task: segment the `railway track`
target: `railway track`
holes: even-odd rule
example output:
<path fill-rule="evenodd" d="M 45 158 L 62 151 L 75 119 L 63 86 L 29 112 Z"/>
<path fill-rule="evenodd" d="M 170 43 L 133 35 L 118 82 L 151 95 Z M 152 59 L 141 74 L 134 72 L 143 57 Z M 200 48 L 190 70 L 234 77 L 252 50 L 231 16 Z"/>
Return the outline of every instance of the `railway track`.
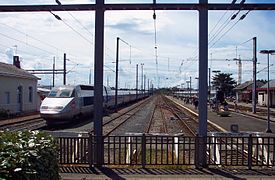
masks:
<path fill-rule="evenodd" d="M 20 121 L 11 121 L 0 125 L 0 130 L 18 131 L 25 130 L 35 130 L 46 126 L 46 124 L 45 120 L 39 117 L 31 117 Z"/>
<path fill-rule="evenodd" d="M 196 122 L 196 117 L 191 113 L 190 117 L 187 112 L 182 112 L 182 109 L 165 98 L 159 97 L 155 97 L 155 106 L 151 109 L 150 120 L 146 126 L 144 126 L 144 133 L 150 133 L 143 135 L 139 134 L 135 135 L 123 135 L 111 134 L 124 124 L 128 124 L 129 117 L 133 117 L 136 113 L 135 111 L 141 110 L 148 101 L 139 104 L 137 109 L 131 107 L 132 111 L 127 110 L 120 114 L 118 114 L 116 118 L 104 122 L 105 125 L 104 130 L 105 156 L 106 164 L 115 165 L 125 165 L 126 163 L 137 165 L 143 160 L 150 165 L 165 165 L 165 163 L 169 165 L 186 164 L 187 165 L 195 159 L 196 139 L 190 132 L 182 135 L 173 134 L 171 129 L 171 124 L 180 127 L 187 132 L 188 130 L 183 127 L 181 120 L 186 121 L 187 116 L 189 118 L 187 123 L 186 124 L 194 131 L 198 128 Z M 244 138 L 224 138 L 214 135 L 208 135 L 207 140 L 207 156 L 209 164 L 226 166 L 225 164 L 236 166 L 246 164 L 248 161 L 248 144 Z M 69 158 L 76 162 L 81 162 L 83 158 L 87 160 L 87 154 L 89 147 L 88 139 L 75 138 L 69 141 L 62 141 L 64 147 L 62 150 L 63 153 L 68 153 L 68 156 L 64 156 L 65 159 Z M 212 131 L 219 131 L 210 125 L 208 126 L 212 128 Z M 253 157 L 252 161 L 255 162 L 260 161 Z M 115 119 L 121 116 L 124 116 L 122 120 Z M 144 143 L 145 144 L 141 144 L 141 138 Z M 144 122 L 147 117 L 144 116 Z M 143 148 L 147 151 L 142 151 Z M 171 116 L 173 120 L 171 122 Z M 120 131 L 124 128 L 118 130 Z"/>
<path fill-rule="evenodd" d="M 128 109 L 120 114 L 119 114 L 116 116 L 103 122 L 103 136 L 108 136 L 118 129 L 120 127 L 130 119 L 134 116 L 135 116 L 137 112 L 141 111 L 145 106 L 151 99 L 151 97 L 150 97 L 138 103 L 134 106 L 129 109 Z M 93 133 L 94 133 L 94 129 L 90 131 Z"/>
<path fill-rule="evenodd" d="M 144 133 L 168 133 L 167 121 L 165 117 L 164 118 L 163 105 L 163 100 L 161 96 L 157 96 L 155 101 L 154 104 L 153 111 L 150 117 L 150 119 L 148 125 L 145 129 Z"/>
<path fill-rule="evenodd" d="M 247 144 L 247 142 L 244 142 L 244 138 L 238 138 L 234 137 L 230 138 L 215 137 L 213 134 L 213 138 L 208 139 L 213 143 L 212 147 L 208 147 L 209 151 L 207 153 L 209 161 L 215 162 L 219 164 L 239 165 L 244 164 L 248 162 L 248 150 L 247 152 L 248 147 L 243 145 L 244 146 L 239 147 L 238 144 Z M 186 128 L 188 125 L 188 131 L 190 128 L 192 134 L 195 135 L 195 132 L 190 127 L 194 127 L 198 126 L 197 114 L 191 112 L 177 105 L 171 100 L 168 97 L 166 102 L 171 105 L 171 109 L 177 114 L 176 116 L 180 118 L 182 112 L 184 112 L 184 114 L 189 114 L 189 115 L 193 121 L 188 121 L 190 120 L 185 121 L 182 118 L 181 120 Z M 208 123 L 208 131 L 211 135 L 211 132 L 221 132 L 221 129 L 216 127 L 213 123 Z M 217 143 L 225 145 L 218 147 L 214 147 Z M 260 160 L 257 160 L 256 158 L 252 158 L 253 163 L 255 163 Z M 212 155 L 217 153 L 220 158 L 215 157 Z M 212 158 L 209 156 L 212 156 Z M 241 158 L 238 157 L 243 157 Z"/>
<path fill-rule="evenodd" d="M 186 136 L 196 136 L 198 127 L 199 125 L 198 120 L 198 116 L 190 112 L 178 105 L 167 97 L 163 97 L 164 100 L 163 101 L 165 104 L 164 108 L 172 114 L 173 115 L 169 115 L 173 118 L 173 116 L 181 127 L 181 132 Z M 213 126 L 213 124 L 208 124 L 208 131 L 211 132 L 218 132 L 221 130 L 215 127 L 217 126 Z"/>

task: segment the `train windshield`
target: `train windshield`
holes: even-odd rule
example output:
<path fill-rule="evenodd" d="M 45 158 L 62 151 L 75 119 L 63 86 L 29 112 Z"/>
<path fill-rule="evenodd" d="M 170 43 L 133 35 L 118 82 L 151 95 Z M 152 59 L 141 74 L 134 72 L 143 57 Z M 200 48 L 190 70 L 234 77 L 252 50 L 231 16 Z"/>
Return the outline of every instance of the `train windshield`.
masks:
<path fill-rule="evenodd" d="M 56 89 L 52 90 L 49 94 L 48 97 L 56 97 L 65 98 L 74 97 L 74 93 L 75 94 L 73 90 L 65 89 Z"/>

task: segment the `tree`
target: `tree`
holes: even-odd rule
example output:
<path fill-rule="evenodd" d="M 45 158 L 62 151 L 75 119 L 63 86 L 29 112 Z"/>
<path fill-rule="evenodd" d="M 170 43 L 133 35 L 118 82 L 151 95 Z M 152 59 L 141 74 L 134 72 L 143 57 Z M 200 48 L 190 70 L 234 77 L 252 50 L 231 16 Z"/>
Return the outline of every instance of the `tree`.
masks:
<path fill-rule="evenodd" d="M 233 93 L 233 89 L 236 85 L 236 81 L 230 76 L 233 74 L 227 73 L 218 73 L 220 74 L 216 74 L 213 78 L 212 85 L 217 88 L 216 89 L 221 91 L 223 92 L 225 96 L 232 95 Z"/>

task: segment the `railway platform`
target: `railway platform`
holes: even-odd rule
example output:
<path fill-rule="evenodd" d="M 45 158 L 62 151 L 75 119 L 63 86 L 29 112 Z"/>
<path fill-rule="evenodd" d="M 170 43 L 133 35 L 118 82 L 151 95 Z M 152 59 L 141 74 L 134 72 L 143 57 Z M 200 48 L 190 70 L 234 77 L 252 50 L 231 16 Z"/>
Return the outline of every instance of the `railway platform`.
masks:
<path fill-rule="evenodd" d="M 217 112 L 213 112 L 209 107 L 208 109 L 208 120 L 218 126 L 220 130 L 226 132 L 230 132 L 231 130 L 231 125 L 236 124 L 238 125 L 240 131 L 259 132 L 264 132 L 266 131 L 266 127 L 267 117 L 259 113 L 254 114 L 250 112 L 246 111 L 242 111 L 234 112 L 232 109 L 230 112 L 230 116 L 226 117 L 222 117 L 218 115 L 217 116 Z M 179 104 L 187 108 L 192 112 L 197 114 L 199 110 L 195 109 L 195 108 L 193 104 L 187 104 L 183 102 L 185 101 L 179 100 L 180 99 L 169 97 Z M 274 134 L 275 131 L 275 127 L 274 123 L 275 121 L 275 117 L 271 116 L 270 118 L 271 122 L 271 129 Z M 243 104 L 242 103 L 238 104 L 239 107 L 243 106 L 250 107 L 249 104 Z M 274 108 L 271 108 L 271 112 L 275 112 Z M 256 107 L 264 109 L 266 107 Z"/>

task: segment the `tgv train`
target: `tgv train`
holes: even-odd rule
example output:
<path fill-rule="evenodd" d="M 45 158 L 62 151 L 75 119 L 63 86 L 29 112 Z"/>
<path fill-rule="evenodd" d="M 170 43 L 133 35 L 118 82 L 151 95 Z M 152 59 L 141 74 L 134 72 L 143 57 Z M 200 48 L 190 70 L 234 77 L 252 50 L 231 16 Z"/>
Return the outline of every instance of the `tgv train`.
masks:
<path fill-rule="evenodd" d="M 74 86 L 64 86 L 56 87 L 51 90 L 49 94 L 42 102 L 40 108 L 40 114 L 42 118 L 46 120 L 47 124 L 58 124 L 67 122 L 76 119 L 80 118 L 80 117 L 92 114 L 94 107 L 94 86 L 88 85 L 78 85 Z M 120 105 L 134 101 L 144 98 L 148 96 L 147 91 L 146 93 L 139 91 L 136 94 L 136 90 L 129 91 L 124 91 L 118 90 L 118 97 L 117 104 Z M 115 90 L 111 90 L 111 88 L 103 86 L 103 108 L 113 108 L 115 105 Z"/>

